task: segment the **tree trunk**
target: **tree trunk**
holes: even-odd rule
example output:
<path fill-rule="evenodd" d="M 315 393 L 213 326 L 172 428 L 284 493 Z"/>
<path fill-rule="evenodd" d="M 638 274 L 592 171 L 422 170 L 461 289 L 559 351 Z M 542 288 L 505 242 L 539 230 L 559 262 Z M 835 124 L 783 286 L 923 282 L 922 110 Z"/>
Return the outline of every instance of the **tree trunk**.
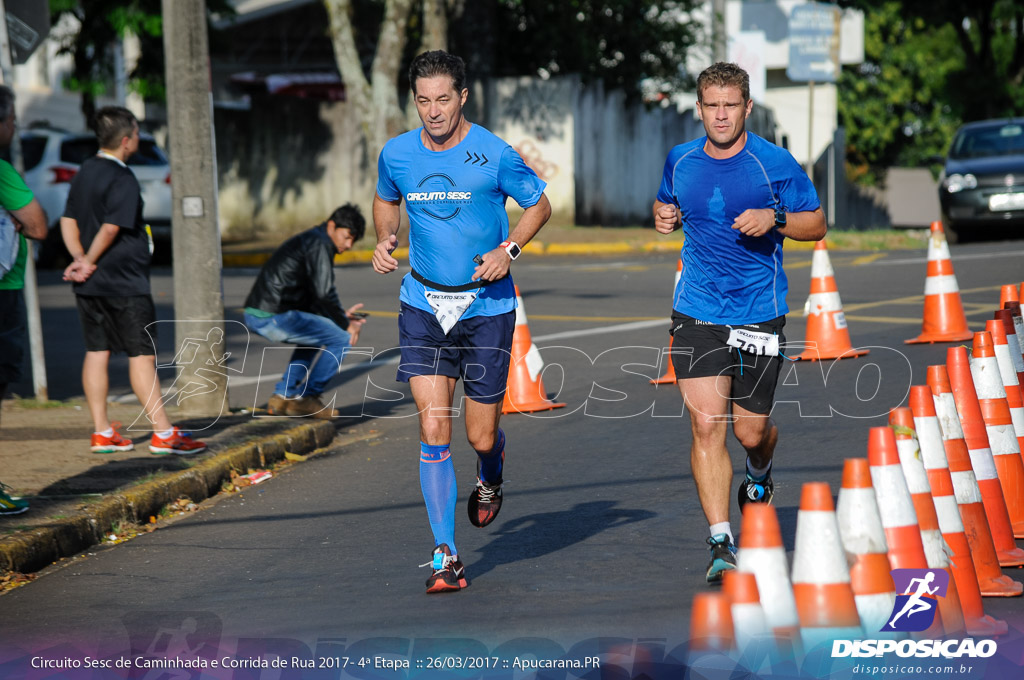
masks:
<path fill-rule="evenodd" d="M 333 46 L 338 68 L 345 85 L 347 99 L 358 111 L 364 134 L 369 144 L 370 157 L 375 160 L 386 141 L 407 129 L 403 114 L 398 104 L 398 75 L 406 39 L 407 24 L 413 0 L 388 0 L 369 80 L 363 70 L 355 43 L 352 22 L 352 0 L 324 0 L 329 19 Z M 375 173 L 377 163 L 371 162 L 370 166 Z"/>

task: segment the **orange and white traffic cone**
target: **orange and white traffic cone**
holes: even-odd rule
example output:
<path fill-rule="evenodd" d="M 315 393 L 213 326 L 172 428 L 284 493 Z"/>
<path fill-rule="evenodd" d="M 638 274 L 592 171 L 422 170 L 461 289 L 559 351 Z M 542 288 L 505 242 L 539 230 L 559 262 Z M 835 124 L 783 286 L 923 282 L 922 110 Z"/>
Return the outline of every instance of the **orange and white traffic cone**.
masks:
<path fill-rule="evenodd" d="M 952 553 L 949 557 L 951 572 L 959 597 L 967 632 L 973 635 L 1003 635 L 1008 629 L 1007 624 L 984 614 L 978 580 L 960 514 L 942 441 L 942 435 L 930 388 L 925 385 L 911 387 L 910 399 L 911 409 L 920 447 L 921 461 L 926 472 L 942 537 Z"/>
<path fill-rule="evenodd" d="M 671 349 L 675 339 L 670 337 L 670 345 L 668 354 L 665 355 L 667 363 L 666 372 L 659 378 L 651 380 L 650 383 L 654 385 L 667 384 L 675 383 L 677 379 L 672 361 L 672 356 Z M 674 282 L 673 290 L 677 290 L 682 271 L 682 259 L 680 258 L 677 263 L 677 267 Z"/>
<path fill-rule="evenodd" d="M 854 350 L 851 343 L 848 327 L 825 242 L 821 240 L 816 243 L 812 258 L 810 295 L 805 305 L 805 315 L 808 319 L 805 345 L 807 349 L 799 355 L 797 359 L 810 361 L 858 357 L 868 354 L 869 350 Z"/>
<path fill-rule="evenodd" d="M 1013 301 L 1020 302 L 1020 297 L 1016 286 L 1012 284 L 1006 284 L 1001 286 L 1001 291 L 1000 295 L 999 308 L 1002 309 L 1006 302 Z"/>
<path fill-rule="evenodd" d="M 789 575 L 789 570 L 777 516 L 774 506 L 758 503 L 747 503 L 744 507 L 737 558 L 738 569 L 755 575 L 767 623 L 783 653 L 788 653 L 799 649 L 799 618 Z"/>
<path fill-rule="evenodd" d="M 869 465 L 866 458 L 849 458 L 844 461 L 842 483 L 836 506 L 836 514 L 843 548 L 853 561 L 850 565 L 850 580 L 865 637 L 904 637 L 898 633 L 880 633 L 892 612 L 895 601 L 895 586 L 891 576 L 884 531 L 872 484 Z"/>
<path fill-rule="evenodd" d="M 943 443 L 957 503 L 977 576 L 979 588 L 983 597 L 1015 597 L 1024 594 L 1024 585 L 1002 574 L 980 489 L 971 461 L 971 456 L 963 432 L 945 365 L 932 365 L 927 368 L 927 380 L 932 396 L 943 439 Z M 991 473 L 995 477 L 994 466 Z"/>
<path fill-rule="evenodd" d="M 903 473 L 896 436 L 890 427 L 874 427 L 869 430 L 868 456 L 873 486 L 885 533 L 891 569 L 929 569 L 915 507 Z M 937 637 L 943 634 L 942 618 L 937 616 L 931 627 L 925 632 L 925 636 Z"/>
<path fill-rule="evenodd" d="M 513 338 L 507 388 L 503 399 L 502 413 L 524 413 L 547 410 L 564 407 L 566 403 L 557 403 L 547 398 L 541 377 L 541 373 L 544 365 L 538 349 L 533 342 L 528 326 L 528 321 L 519 288 L 515 286 L 517 302 L 515 328 Z"/>
<path fill-rule="evenodd" d="M 945 235 L 940 220 L 931 223 L 931 237 L 929 242 L 922 333 L 915 338 L 906 340 L 906 344 L 966 341 L 972 337 L 968 327 Z"/>
<path fill-rule="evenodd" d="M 989 440 L 971 370 L 965 346 L 948 347 L 946 366 L 950 385 L 979 489 L 981 493 L 986 515 L 1000 566 L 1024 566 L 1024 551 L 1016 546 L 1007 505 L 993 453 L 989 445 Z"/>
<path fill-rule="evenodd" d="M 1013 421 L 999 369 L 991 334 L 985 330 L 975 334 L 970 365 L 972 375 L 998 476 L 1001 484 L 1014 538 L 1024 538 L 1024 461 L 1021 457 Z"/>
<path fill-rule="evenodd" d="M 1024 358 L 1017 358 L 1013 355 L 1019 347 L 1016 343 L 1010 345 L 1010 338 L 1016 339 L 1016 332 L 1006 333 L 1007 324 L 1001 317 L 986 322 L 986 330 L 992 337 L 1000 377 L 1004 390 L 1019 451 L 1024 455 L 1024 403 L 1019 376 L 1024 376 Z M 995 313 L 1006 315 L 1007 310 L 1001 310 Z M 1012 319 L 1010 327 L 1012 331 Z"/>
<path fill-rule="evenodd" d="M 924 466 L 912 411 L 905 406 L 890 410 L 890 424 L 894 429 L 902 469 L 914 506 L 929 568 L 945 570 L 951 576 L 947 595 L 938 604 L 946 635 L 965 631 L 965 622 L 958 592 L 951 568 L 949 556 L 950 550 L 944 538 L 926 470 Z M 957 526 L 962 530 L 954 501 Z"/>
<path fill-rule="evenodd" d="M 1020 336 L 1017 335 L 1011 310 L 1005 308 L 994 312 L 994 319 L 1002 323 L 1002 332 L 1001 337 L 1005 337 L 1006 345 L 1006 355 L 1000 352 L 1000 338 L 993 332 L 993 339 L 996 343 L 997 357 L 1000 362 L 1000 370 L 1003 371 L 1003 363 L 1004 359 L 1008 362 L 1012 372 L 1016 374 L 1016 381 L 1017 389 L 1024 401 L 1024 355 L 1020 343 Z M 1007 389 L 1009 400 L 1010 386 L 1013 381 L 1004 375 L 1004 384 Z M 1022 447 L 1022 455 L 1024 455 L 1024 447 Z"/>
<path fill-rule="evenodd" d="M 1003 305 L 1003 309 L 1009 311 L 1011 314 L 1013 325 L 1019 341 L 1024 350 L 1024 317 L 1022 317 L 1022 310 L 1020 302 L 1009 301 Z"/>
<path fill-rule="evenodd" d="M 737 648 L 741 653 L 762 641 L 771 639 L 771 632 L 767 624 L 756 583 L 756 577 L 751 573 L 733 569 L 723 572 L 722 592 L 729 598 Z"/>
<path fill-rule="evenodd" d="M 840 533 L 829 486 L 826 482 L 812 482 L 803 484 L 797 522 L 792 579 L 793 590 L 799 617 L 803 646 L 808 652 L 822 644 L 829 644 L 835 639 L 859 638 L 863 632 L 852 588 L 845 553 L 839 537 Z"/>
<path fill-rule="evenodd" d="M 733 650 L 735 645 L 735 637 L 729 597 L 723 593 L 702 592 L 695 595 L 691 613 L 689 651 L 716 651 L 727 652 Z"/>

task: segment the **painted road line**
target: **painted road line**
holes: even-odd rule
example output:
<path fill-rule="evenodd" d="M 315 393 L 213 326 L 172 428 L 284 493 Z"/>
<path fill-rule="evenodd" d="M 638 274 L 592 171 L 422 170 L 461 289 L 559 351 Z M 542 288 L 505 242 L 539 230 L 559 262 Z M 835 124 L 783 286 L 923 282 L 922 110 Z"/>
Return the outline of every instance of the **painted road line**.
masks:
<path fill-rule="evenodd" d="M 966 260 L 985 259 L 989 259 L 997 257 L 1019 257 L 1024 254 L 1024 250 L 1016 250 L 1014 251 L 999 251 L 986 253 L 957 254 L 952 258 L 954 262 Z M 927 257 L 919 257 L 917 258 L 889 259 L 876 263 L 882 265 L 921 264 L 927 263 Z"/>

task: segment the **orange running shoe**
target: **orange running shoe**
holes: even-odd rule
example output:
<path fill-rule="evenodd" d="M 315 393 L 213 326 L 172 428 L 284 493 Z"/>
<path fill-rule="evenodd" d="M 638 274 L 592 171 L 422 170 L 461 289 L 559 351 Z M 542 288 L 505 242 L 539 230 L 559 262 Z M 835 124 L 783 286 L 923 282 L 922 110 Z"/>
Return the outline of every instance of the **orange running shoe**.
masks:
<path fill-rule="evenodd" d="M 117 430 L 121 427 L 121 423 L 116 421 L 111 423 L 111 428 L 114 430 L 112 436 L 108 437 L 98 433 L 93 433 L 91 439 L 91 451 L 94 453 L 111 453 L 119 451 L 128 451 L 134 449 L 134 445 L 132 441 L 123 437 Z"/>
<path fill-rule="evenodd" d="M 192 439 L 191 434 L 183 432 L 174 425 L 170 436 L 162 439 L 155 431 L 152 435 L 149 448 L 151 453 L 155 455 L 167 455 L 171 454 L 182 455 L 192 455 L 200 453 L 207 449 L 207 445 L 203 442 Z"/>

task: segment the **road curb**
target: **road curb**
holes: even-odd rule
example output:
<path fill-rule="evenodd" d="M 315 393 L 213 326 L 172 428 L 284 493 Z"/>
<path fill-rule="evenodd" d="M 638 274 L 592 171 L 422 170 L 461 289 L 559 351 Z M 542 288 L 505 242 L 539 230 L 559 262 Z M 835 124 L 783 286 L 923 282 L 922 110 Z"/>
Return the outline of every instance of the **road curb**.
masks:
<path fill-rule="evenodd" d="M 330 444 L 336 436 L 335 426 L 330 421 L 320 421 L 300 426 L 241 445 L 234 446 L 187 469 L 169 473 L 156 480 L 138 484 L 113 494 L 67 518 L 0 539 L 0 571 L 27 573 L 37 571 L 62 558 L 77 554 L 103 541 L 113 525 L 118 522 L 147 523 L 150 517 L 158 516 L 162 508 L 185 495 L 197 502 L 216 495 L 233 470 L 244 472 L 251 468 L 265 467 L 284 459 L 286 453 L 304 455 Z"/>

